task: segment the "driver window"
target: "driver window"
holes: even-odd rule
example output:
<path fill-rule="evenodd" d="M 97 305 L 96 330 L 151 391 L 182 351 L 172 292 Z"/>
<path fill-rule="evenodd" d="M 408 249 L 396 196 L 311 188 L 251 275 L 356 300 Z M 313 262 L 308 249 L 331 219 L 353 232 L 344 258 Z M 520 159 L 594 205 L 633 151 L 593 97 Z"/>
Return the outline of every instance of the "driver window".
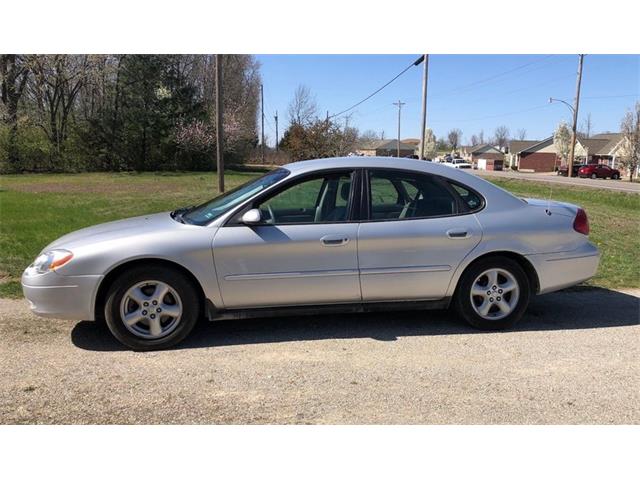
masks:
<path fill-rule="evenodd" d="M 311 223 L 333 223 L 346 221 L 351 188 L 351 173 L 347 172 L 308 179 L 294 185 L 268 199 L 258 206 L 265 223 L 277 225 Z"/>

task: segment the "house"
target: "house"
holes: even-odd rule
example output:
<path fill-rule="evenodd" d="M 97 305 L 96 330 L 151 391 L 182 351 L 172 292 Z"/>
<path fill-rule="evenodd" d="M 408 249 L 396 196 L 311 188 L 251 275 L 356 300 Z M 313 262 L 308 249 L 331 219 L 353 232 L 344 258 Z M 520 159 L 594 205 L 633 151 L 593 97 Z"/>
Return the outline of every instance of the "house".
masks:
<path fill-rule="evenodd" d="M 508 160 L 510 166 L 516 167 L 520 170 L 539 172 L 551 172 L 564 163 L 558 155 L 552 136 L 540 141 L 510 141 Z M 579 136 L 576 140 L 574 157 L 576 163 L 603 163 L 615 168 L 618 152 L 623 137 L 618 133 L 597 134 L 589 138 Z"/>
<path fill-rule="evenodd" d="M 506 161 L 509 168 L 517 169 L 519 165 L 520 157 L 520 153 L 531 147 L 536 144 L 540 143 L 540 140 L 513 140 L 509 142 L 508 152 L 506 155 Z"/>
<path fill-rule="evenodd" d="M 492 160 L 504 160 L 504 153 L 496 146 L 489 144 L 480 144 L 473 146 L 464 146 L 460 148 L 460 154 L 466 161 L 472 164 L 477 165 L 479 159 Z"/>
<path fill-rule="evenodd" d="M 360 145 L 356 150 L 356 154 L 366 156 L 397 156 L 398 142 L 397 140 L 379 140 L 377 141 L 370 142 Z M 413 145 L 400 142 L 400 157 L 408 157 L 414 154 L 415 147 Z"/>
<path fill-rule="evenodd" d="M 510 166 L 516 166 L 519 170 L 537 172 L 553 172 L 560 164 L 560 160 L 557 154 L 557 151 L 553 141 L 553 135 L 541 141 L 514 141 L 510 142 L 509 153 L 509 162 Z"/>

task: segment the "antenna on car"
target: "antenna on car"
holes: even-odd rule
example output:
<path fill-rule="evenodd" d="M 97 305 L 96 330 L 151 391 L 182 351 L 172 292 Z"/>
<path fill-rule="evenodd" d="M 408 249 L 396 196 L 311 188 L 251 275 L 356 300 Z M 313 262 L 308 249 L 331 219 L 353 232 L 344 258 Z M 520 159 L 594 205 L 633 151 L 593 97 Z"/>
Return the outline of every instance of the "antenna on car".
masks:
<path fill-rule="evenodd" d="M 552 214 L 550 210 L 550 205 L 552 194 L 553 183 L 551 182 L 548 183 L 550 184 L 549 191 L 549 196 L 547 202 L 547 206 L 545 210 L 546 214 L 549 216 Z"/>

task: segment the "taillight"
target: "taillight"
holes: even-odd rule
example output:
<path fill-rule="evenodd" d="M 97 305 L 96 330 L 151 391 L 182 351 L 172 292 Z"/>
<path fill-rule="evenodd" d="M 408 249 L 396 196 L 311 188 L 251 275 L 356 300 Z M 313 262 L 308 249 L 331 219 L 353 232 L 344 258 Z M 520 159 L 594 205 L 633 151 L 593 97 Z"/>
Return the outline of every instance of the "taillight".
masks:
<path fill-rule="evenodd" d="M 581 208 L 579 208 L 573 223 L 574 230 L 582 234 L 587 235 L 589 234 L 589 224 L 586 212 Z"/>

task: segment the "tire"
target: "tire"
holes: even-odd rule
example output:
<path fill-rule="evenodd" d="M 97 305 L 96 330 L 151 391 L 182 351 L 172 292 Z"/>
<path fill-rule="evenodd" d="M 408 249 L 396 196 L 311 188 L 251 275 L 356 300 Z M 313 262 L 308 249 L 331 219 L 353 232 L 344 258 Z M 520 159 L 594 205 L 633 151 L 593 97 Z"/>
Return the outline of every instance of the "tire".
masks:
<path fill-rule="evenodd" d="M 619 179 L 619 175 L 617 174 L 613 174 L 611 178 L 613 179 L 611 180 L 615 180 Z"/>
<path fill-rule="evenodd" d="M 126 271 L 115 280 L 108 291 L 105 307 L 105 318 L 107 326 L 116 339 L 126 346 L 137 351 L 146 351 L 170 348 L 185 339 L 192 330 L 200 316 L 200 298 L 192 281 L 179 271 L 169 268 L 154 266 L 139 266 Z M 123 314 L 128 310 L 133 320 L 143 316 L 138 322 L 129 326 L 125 325 Z M 155 331 L 152 326 L 150 317 L 154 317 L 153 324 Z"/>
<path fill-rule="evenodd" d="M 597 175 L 596 173 L 592 173 L 591 175 L 591 179 L 597 179 Z"/>
<path fill-rule="evenodd" d="M 522 267 L 515 261 L 509 258 L 496 256 L 483 259 L 476 262 L 467 268 L 460 279 L 453 301 L 453 306 L 458 315 L 473 327 L 483 330 L 499 330 L 509 328 L 521 319 L 528 305 L 530 297 L 530 282 Z M 499 270 L 496 290 L 490 283 L 485 286 L 478 284 L 476 290 L 487 288 L 486 292 L 482 291 L 482 295 L 471 297 L 471 291 L 477 281 L 486 271 Z M 516 283 L 517 288 L 508 292 L 502 292 L 501 285 L 508 286 L 506 279 Z M 478 313 L 479 306 L 489 305 L 487 316 L 483 316 Z M 506 315 L 498 303 L 502 304 L 505 309 L 509 308 L 510 312 Z M 489 280 L 488 276 L 482 277 Z"/>

